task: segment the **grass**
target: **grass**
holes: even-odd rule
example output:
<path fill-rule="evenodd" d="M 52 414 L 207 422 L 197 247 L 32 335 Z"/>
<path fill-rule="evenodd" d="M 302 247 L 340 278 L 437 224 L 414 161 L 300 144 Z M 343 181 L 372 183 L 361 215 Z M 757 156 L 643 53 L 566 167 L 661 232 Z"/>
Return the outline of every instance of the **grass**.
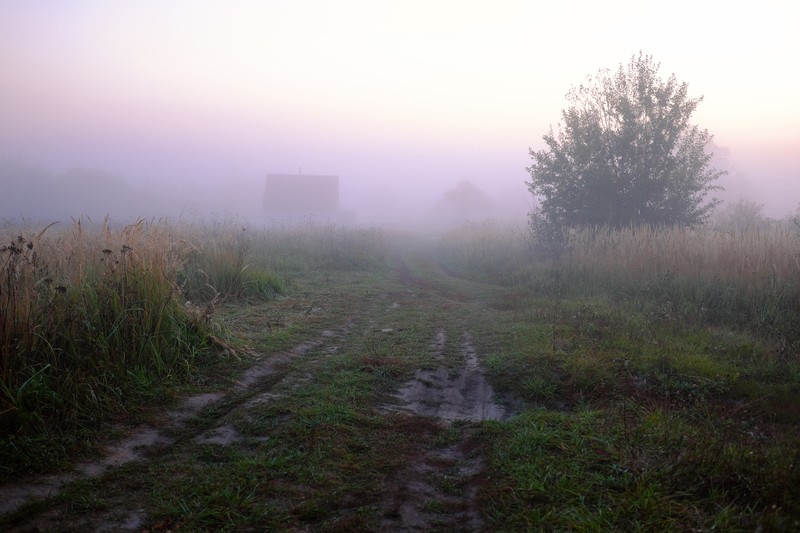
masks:
<path fill-rule="evenodd" d="M 18 234 L 4 237 L 7 244 L 0 249 L 0 436 L 6 474 L 22 469 L 47 467 L 49 460 L 42 460 L 42 447 L 54 436 L 80 435 L 82 429 L 96 428 L 96 422 L 125 412 L 130 404 L 128 397 L 139 397 L 142 386 L 151 394 L 163 382 L 190 372 L 207 348 L 205 320 L 186 311 L 174 281 L 181 262 L 163 227 L 142 221 L 114 231 L 108 223 L 88 229 L 86 221 L 77 220 L 67 231 L 49 227 L 29 235 Z"/>
<path fill-rule="evenodd" d="M 760 337 L 773 339 L 792 352 L 800 342 L 800 322 L 794 319 L 800 314 L 800 234 L 797 228 L 785 225 L 726 233 L 712 228 L 695 229 L 638 227 L 616 230 L 605 228 L 572 229 L 566 237 L 565 252 L 554 260 L 535 256 L 529 232 L 522 229 L 505 228 L 492 223 L 456 230 L 443 242 L 442 251 L 445 260 L 463 274 L 512 286 L 527 287 L 553 297 L 592 297 L 610 299 L 632 310 L 659 314 L 662 319 L 747 330 Z"/>
<path fill-rule="evenodd" d="M 672 531 L 698 529 L 745 530 L 768 524 L 768 530 L 791 530 L 797 526 L 798 508 L 798 411 L 793 406 L 800 391 L 796 377 L 798 363 L 784 360 L 777 350 L 746 336 L 686 325 L 682 330 L 659 321 L 649 322 L 647 331 L 641 328 L 643 318 L 598 305 L 577 307 L 568 300 L 547 314 L 517 309 L 518 318 L 492 321 L 506 325 L 493 333 L 503 342 L 484 336 L 485 364 L 500 392 L 525 400 L 530 407 L 510 422 L 487 424 L 481 437 L 490 450 L 492 482 L 484 490 L 485 506 L 498 530 L 538 528 L 553 529 Z M 500 350 L 491 352 L 493 342 Z"/>
<path fill-rule="evenodd" d="M 251 231 L 246 225 L 236 224 L 232 221 L 213 221 L 198 223 L 174 228 L 175 237 L 185 244 L 185 250 L 183 256 L 183 266 L 178 273 L 178 282 L 181 286 L 183 295 L 188 299 L 206 304 L 218 301 L 233 301 L 270 299 L 285 292 L 286 288 L 284 280 L 273 271 L 259 266 L 259 258 L 253 258 Z"/>
<path fill-rule="evenodd" d="M 183 346 L 206 350 L 167 374 L 185 376 L 157 388 L 149 371 L 126 372 L 127 377 L 158 400 L 182 390 L 228 393 L 171 434 L 176 444 L 149 452 L 147 460 L 109 471 L 104 477 L 72 484 L 48 504 L 60 513 L 52 524 L 98 525 L 85 517 L 141 515 L 141 528 L 224 529 L 379 530 L 395 502 L 421 483 L 438 491 L 419 498 L 419 508 L 444 529 L 457 529 L 450 497 L 472 493 L 485 530 L 608 531 L 788 531 L 800 529 L 800 362 L 791 322 L 797 322 L 797 308 L 783 296 L 793 294 L 794 233 L 755 237 L 671 232 L 576 233 L 572 249 L 557 261 L 536 259 L 526 232 L 484 224 L 458 230 L 433 247 L 392 246 L 393 235 L 381 231 L 322 227 L 264 229 L 211 223 L 209 227 L 139 226 L 130 230 L 171 253 L 170 294 L 195 337 Z M 432 420 L 387 411 L 381 408 L 417 369 L 447 366 L 455 373 L 464 365 L 459 343 L 467 332 L 499 398 L 514 415 L 510 420 L 442 426 Z M 125 268 L 143 245 L 106 229 L 117 242 L 101 247 L 93 283 L 102 287 L 106 247 Z M 231 391 L 238 372 L 278 354 L 286 359 L 259 382 Z M 483 466 L 473 478 L 458 478 L 459 464 L 431 457 L 444 450 L 461 449 L 465 461 Z M 248 292 L 241 283 L 249 270 L 275 279 L 280 290 Z M 21 524 L 42 510 L 34 504 L 0 520 L 0 526 Z M 228 445 L 205 442 L 198 438 L 223 426 L 236 436 Z M 33 365 L 21 396 L 47 395 Z M 734 266 L 737 254 L 766 277 L 753 280 Z M 92 297 L 99 301 L 142 302 L 126 293 Z M 129 326 L 118 317 L 101 337 L 110 339 Z M 141 400 L 123 398 L 123 413 L 138 410 Z M 214 290 L 195 292 L 187 308 L 185 290 L 209 284 Z M 69 450 L 66 433 L 60 433 L 49 445 Z M 768 254 L 775 268 L 757 264 L 756 254 Z M 38 249 L 53 228 L 30 238 Z M 124 287 L 141 287 L 134 274 L 126 274 Z M 209 282 L 237 272 L 237 283 Z M 14 243 L 23 259 L 29 238 Z M 734 291 L 718 303 L 707 295 Z"/>
<path fill-rule="evenodd" d="M 492 459 L 482 501 L 495 529 L 684 531 L 689 530 L 794 530 L 798 528 L 800 424 L 797 346 L 798 301 L 786 297 L 797 292 L 797 235 L 779 229 L 772 235 L 721 235 L 642 229 L 609 234 L 586 232 L 574 234 L 570 250 L 558 260 L 521 259 L 529 248 L 524 237 L 486 238 L 495 228 L 484 225 L 476 236 L 464 231 L 442 244 L 448 267 L 466 277 L 481 280 L 496 279 L 517 289 L 480 315 L 489 324 L 480 336 L 485 365 L 500 393 L 523 400 L 527 406 L 512 422 L 485 424 L 481 438 Z M 465 253 L 465 239 L 473 246 L 488 243 L 481 253 Z M 495 275 L 498 268 L 513 268 L 509 277 Z M 709 295 L 731 293 L 716 301 Z"/>
<path fill-rule="evenodd" d="M 221 322 L 214 317 L 215 309 L 227 303 L 268 301 L 287 292 L 287 279 L 298 272 L 323 266 L 330 271 L 364 268 L 382 261 L 380 233 L 346 231 L 325 227 L 311 227 L 301 230 L 257 230 L 225 220 L 188 224 L 141 220 L 121 228 L 80 218 L 64 229 L 55 224 L 42 229 L 6 228 L 0 250 L 0 451 L 5 459 L 0 470 L 7 474 L 52 468 L 92 432 L 113 420 L 129 419 L 161 395 L 168 400 L 170 388 L 195 377 L 200 367 L 214 361 L 222 348 L 229 348 Z M 284 268 L 280 277 L 272 267 Z M 292 258 L 289 266 L 281 258 Z"/>

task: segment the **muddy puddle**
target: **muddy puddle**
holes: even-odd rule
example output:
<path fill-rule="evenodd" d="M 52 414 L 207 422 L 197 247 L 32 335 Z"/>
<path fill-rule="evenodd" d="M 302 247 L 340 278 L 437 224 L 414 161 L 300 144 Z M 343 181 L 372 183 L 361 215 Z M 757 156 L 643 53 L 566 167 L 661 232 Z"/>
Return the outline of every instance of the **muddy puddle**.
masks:
<path fill-rule="evenodd" d="M 455 374 L 444 366 L 433 369 L 421 369 L 416 371 L 414 378 L 406 383 L 397 391 L 395 398 L 399 401 L 399 405 L 390 407 L 422 416 L 434 417 L 446 422 L 463 421 L 501 420 L 506 418 L 506 410 L 496 402 L 493 389 L 486 379 L 480 366 L 472 337 L 465 332 L 461 338 L 460 351 L 465 365 Z M 442 361 L 446 337 L 444 331 L 440 330 L 432 344 L 434 357 Z"/>
<path fill-rule="evenodd" d="M 390 482 L 380 526 L 385 531 L 479 531 L 484 527 L 477 503 L 477 495 L 484 466 L 482 457 L 471 454 L 466 439 L 459 443 L 444 447 L 432 447 L 395 474 Z M 405 383 L 395 394 L 396 405 L 386 406 L 386 409 L 435 419 L 445 427 L 458 422 L 468 423 L 508 418 L 506 409 L 495 401 L 495 395 L 480 366 L 472 337 L 465 332 L 460 339 L 459 352 L 464 365 L 455 372 L 444 367 L 444 354 L 447 338 L 444 330 L 439 330 L 431 344 L 432 356 L 443 365 L 433 369 L 421 369 L 416 371 L 414 378 Z M 433 440 L 433 435 L 429 435 L 426 440 Z"/>

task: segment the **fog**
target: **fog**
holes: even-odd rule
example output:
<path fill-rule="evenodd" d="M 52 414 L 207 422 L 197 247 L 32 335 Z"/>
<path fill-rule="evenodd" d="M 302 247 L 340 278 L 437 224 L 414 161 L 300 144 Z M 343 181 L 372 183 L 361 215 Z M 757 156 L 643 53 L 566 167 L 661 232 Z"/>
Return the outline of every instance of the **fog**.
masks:
<path fill-rule="evenodd" d="M 142 152 L 144 157 L 126 153 L 126 149 L 104 151 L 103 157 L 79 156 L 80 150 L 68 151 L 63 159 L 36 157 L 10 159 L 0 162 L 0 181 L 3 191 L 0 201 L 0 213 L 4 219 L 65 220 L 85 215 L 97 220 L 109 215 L 115 220 L 128 220 L 140 217 L 214 217 L 235 218 L 258 224 L 283 221 L 279 215 L 264 211 L 262 206 L 267 173 L 304 174 L 331 174 L 339 176 L 339 208 L 346 217 L 334 217 L 332 221 L 363 225 L 391 225 L 409 228 L 439 230 L 470 220 L 492 219 L 524 223 L 531 202 L 525 183 L 526 148 L 522 147 L 519 154 L 509 154 L 508 162 L 501 158 L 485 160 L 465 154 L 452 154 L 445 159 L 430 146 L 411 147 L 402 152 L 388 153 L 375 148 L 353 153 L 297 158 L 241 154 L 227 157 L 209 152 L 213 148 L 200 146 L 185 150 L 199 155 L 182 159 L 174 153 Z M 458 209 L 458 202 L 446 199 L 464 183 L 470 184 L 487 198 L 487 202 L 471 212 Z M 328 222 L 328 214 L 317 214 L 315 219 Z M 92 161 L 92 167 L 76 166 L 82 161 Z"/>
<path fill-rule="evenodd" d="M 536 7 L 524 2 L 501 2 L 495 6 L 451 3 L 297 2 L 171 2 L 82 2 L 79 6 L 12 1 L 0 5 L 0 218 L 62 219 L 83 215 L 124 219 L 140 216 L 231 215 L 257 223 L 266 221 L 261 205 L 267 173 L 339 175 L 341 208 L 358 224 L 392 224 L 441 229 L 468 219 L 492 218 L 523 223 L 533 202 L 525 185 L 529 148 L 542 149 L 542 136 L 558 123 L 568 89 L 599 68 L 613 68 L 641 49 L 663 64 L 661 73 L 689 83 L 690 95 L 706 97 L 692 121 L 713 133 L 721 155 L 715 162 L 730 172 L 722 181 L 726 202 L 746 197 L 765 205 L 765 215 L 778 218 L 794 212 L 800 202 L 800 112 L 794 90 L 800 83 L 797 69 L 788 68 L 800 54 L 786 2 L 765 2 L 756 12 L 719 3 L 675 5 L 675 14 L 625 1 L 569 7 Z M 483 198 L 471 210 L 459 208 L 458 191 L 471 198 Z M 692 19 L 678 16 L 691 6 Z M 662 26 L 641 23 L 656 17 Z"/>

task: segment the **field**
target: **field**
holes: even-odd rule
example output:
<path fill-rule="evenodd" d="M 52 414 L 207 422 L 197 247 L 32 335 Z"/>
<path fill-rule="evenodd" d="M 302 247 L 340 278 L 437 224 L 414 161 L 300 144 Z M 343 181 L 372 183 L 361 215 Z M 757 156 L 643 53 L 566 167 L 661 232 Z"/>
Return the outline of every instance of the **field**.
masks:
<path fill-rule="evenodd" d="M 527 231 L 488 223 L 465 226 L 433 240 L 386 230 L 319 226 L 259 229 L 232 220 L 189 223 L 142 221 L 123 227 L 79 221 L 64 227 L 6 227 L 0 231 L 0 520 L 1 530 L 458 531 L 800 531 L 800 232 L 790 227 L 728 233 L 674 229 L 588 230 L 573 233 L 557 260 L 538 255 Z"/>

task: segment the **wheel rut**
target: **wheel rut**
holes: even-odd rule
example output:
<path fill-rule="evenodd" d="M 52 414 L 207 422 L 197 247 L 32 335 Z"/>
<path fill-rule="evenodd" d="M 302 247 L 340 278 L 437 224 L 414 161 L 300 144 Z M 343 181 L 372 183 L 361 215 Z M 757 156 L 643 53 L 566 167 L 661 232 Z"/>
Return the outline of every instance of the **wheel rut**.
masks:
<path fill-rule="evenodd" d="M 444 350 L 447 339 L 444 329 L 439 329 L 431 346 L 433 359 L 442 365 L 432 369 L 421 369 L 394 394 L 395 404 L 385 405 L 385 409 L 434 419 L 445 432 L 455 426 L 459 435 L 457 443 L 436 446 L 436 434 L 425 434 L 422 442 L 433 443 L 390 480 L 380 529 L 391 531 L 424 531 L 437 530 L 460 531 L 480 531 L 484 524 L 476 501 L 484 469 L 483 459 L 471 443 L 470 434 L 477 428 L 476 423 L 487 420 L 501 420 L 507 417 L 506 410 L 495 401 L 492 387 L 486 380 L 478 359 L 473 339 L 469 333 L 462 333 L 459 345 L 459 354 L 464 365 L 455 372 L 444 366 Z"/>
<path fill-rule="evenodd" d="M 0 515 L 11 513 L 29 503 L 58 496 L 67 486 L 76 482 L 100 477 L 115 469 L 136 461 L 146 461 L 155 454 L 162 453 L 182 440 L 189 439 L 201 443 L 231 444 L 240 437 L 227 420 L 244 405 L 268 402 L 278 398 L 283 394 L 275 389 L 289 388 L 303 382 L 304 376 L 289 372 L 288 367 L 290 362 L 315 350 L 336 351 L 337 344 L 344 341 L 353 328 L 350 321 L 336 330 L 324 330 L 317 339 L 301 342 L 289 350 L 262 357 L 232 380 L 232 386 L 225 390 L 201 393 L 184 398 L 178 408 L 161 413 L 152 423 L 127 429 L 124 436 L 104 446 L 99 459 L 77 463 L 68 471 L 57 474 L 36 476 L 30 479 L 0 486 Z M 189 421 L 204 411 L 218 409 L 211 423 L 207 422 L 197 429 L 192 428 Z"/>
<path fill-rule="evenodd" d="M 325 329 L 288 350 L 265 356 L 256 356 L 252 364 L 233 378 L 227 388 L 186 397 L 177 408 L 160 414 L 151 423 L 128 429 L 125 436 L 107 445 L 99 459 L 74 465 L 68 472 L 0 486 L 0 514 L 12 513 L 29 503 L 53 498 L 51 510 L 13 524 L 17 531 L 57 529 L 90 530 L 144 530 L 152 518 L 133 501 L 123 501 L 114 509 L 93 511 L 89 516 L 64 524 L 57 507 L 65 505 L 56 497 L 70 485 L 85 480 L 106 478 L 125 465 L 140 463 L 145 467 L 180 456 L 182 445 L 247 446 L 246 437 L 239 433 L 236 422 L 253 414 L 250 410 L 289 396 L 293 390 L 314 379 L 314 364 L 304 368 L 295 362 L 305 357 L 318 362 L 374 348 L 376 331 L 391 338 L 413 321 L 432 319 L 415 341 L 415 355 L 425 351 L 424 339 L 432 335 L 427 348 L 428 362 L 387 395 L 385 390 L 375 397 L 389 400 L 369 405 L 373 412 L 409 421 L 397 426 L 411 444 L 408 461 L 387 476 L 379 495 L 373 527 L 383 531 L 479 531 L 485 529 L 479 501 L 486 466 L 476 432 L 483 421 L 507 419 L 512 414 L 498 401 L 481 365 L 476 341 L 465 323 L 447 310 L 470 304 L 473 296 L 456 285 L 442 289 L 453 277 L 439 268 L 434 275 L 419 278 L 400 257 L 396 276 L 400 282 L 384 294 L 392 304 L 387 306 L 386 299 L 366 299 L 362 309 L 346 315 L 346 322 L 336 329 Z M 377 357 L 366 358 L 376 365 L 395 360 L 394 346 L 387 342 Z M 370 333 L 353 333 L 354 323 L 369 324 Z M 434 268 L 430 262 L 423 262 L 423 268 Z M 269 439 L 268 433 L 256 438 Z"/>
<path fill-rule="evenodd" d="M 405 383 L 394 396 L 401 403 L 387 408 L 407 411 L 417 415 L 433 417 L 445 422 L 466 421 L 501 420 L 505 418 L 505 409 L 494 401 L 494 393 L 479 364 L 473 340 L 467 332 L 461 337 L 460 352 L 465 365 L 455 373 L 443 365 L 433 369 L 420 369 L 415 372 L 414 378 Z M 434 343 L 434 356 L 439 362 L 443 362 L 443 354 L 440 348 L 444 346 L 445 332 L 440 330 Z"/>

